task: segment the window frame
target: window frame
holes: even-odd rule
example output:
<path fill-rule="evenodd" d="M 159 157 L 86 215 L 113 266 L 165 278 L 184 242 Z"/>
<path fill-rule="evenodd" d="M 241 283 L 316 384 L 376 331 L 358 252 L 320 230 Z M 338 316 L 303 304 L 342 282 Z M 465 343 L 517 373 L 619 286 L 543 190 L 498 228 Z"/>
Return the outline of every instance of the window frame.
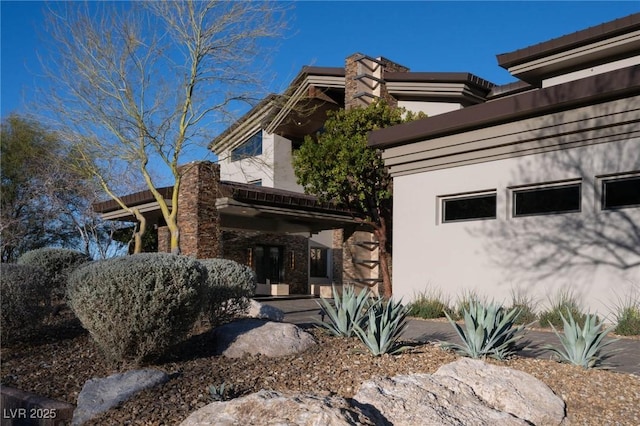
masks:
<path fill-rule="evenodd" d="M 329 278 L 329 267 L 328 263 L 329 257 L 329 249 L 322 247 L 315 247 L 313 246 L 309 248 L 309 276 L 313 278 Z M 312 253 L 313 250 L 318 250 L 321 254 L 318 262 L 314 262 L 314 259 Z M 321 272 L 324 272 L 319 275 L 314 273 L 317 272 L 313 267 L 314 263 L 322 265 Z"/>
<path fill-rule="evenodd" d="M 510 214 L 511 218 L 517 218 L 554 215 L 577 213 L 581 213 L 582 211 L 583 190 L 582 179 L 571 179 L 567 180 L 539 183 L 514 186 L 508 188 L 510 194 L 508 198 L 510 203 Z M 518 193 L 533 192 L 539 190 L 548 190 L 573 187 L 577 185 L 578 191 L 578 205 L 577 209 L 569 210 L 561 210 L 544 212 L 524 213 L 517 213 L 517 201 L 516 197 Z"/>
<path fill-rule="evenodd" d="M 497 189 L 493 189 L 489 190 L 477 191 L 438 196 L 438 204 L 440 211 L 439 219 L 441 224 L 445 224 L 454 223 L 474 221 L 495 220 L 497 219 L 497 207 L 498 203 L 497 194 Z M 495 203 L 493 216 L 486 216 L 458 219 L 447 220 L 446 215 L 447 211 L 446 204 L 451 201 L 458 201 L 490 197 L 488 196 L 493 196 Z"/>
<path fill-rule="evenodd" d="M 597 182 L 596 187 L 599 192 L 598 197 L 600 204 L 600 211 L 614 211 L 623 209 L 636 208 L 640 207 L 640 203 L 634 204 L 628 204 L 620 206 L 610 207 L 606 207 L 605 202 L 607 193 L 606 188 L 606 184 L 612 182 L 616 182 L 635 179 L 640 179 L 640 171 L 634 171 L 630 172 L 620 173 L 601 176 L 597 176 Z"/>
<path fill-rule="evenodd" d="M 263 154 L 263 134 L 262 130 L 259 130 L 251 136 L 244 140 L 240 145 L 230 151 L 230 158 L 232 162 L 239 161 L 243 159 L 259 156 Z"/>

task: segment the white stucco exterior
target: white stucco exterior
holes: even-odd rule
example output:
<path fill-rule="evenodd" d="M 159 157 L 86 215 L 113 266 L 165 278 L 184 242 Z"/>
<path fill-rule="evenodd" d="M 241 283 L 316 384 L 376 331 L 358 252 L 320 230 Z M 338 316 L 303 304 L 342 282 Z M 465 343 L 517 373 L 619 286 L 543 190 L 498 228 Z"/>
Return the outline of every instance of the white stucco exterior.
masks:
<path fill-rule="evenodd" d="M 603 211 L 600 207 L 600 176 L 626 172 L 640 172 L 640 137 L 578 147 L 399 176 L 394 178 L 394 254 L 393 259 L 394 295 L 409 300 L 429 287 L 441 290 L 453 300 L 470 290 L 494 300 L 510 303 L 513 292 L 529 295 L 543 305 L 559 291 L 570 290 L 591 310 L 605 316 L 616 301 L 616 297 L 627 295 L 633 286 L 640 287 L 640 266 L 627 267 L 639 261 L 637 251 L 625 251 L 622 247 L 635 239 L 628 233 L 636 232 L 640 222 L 640 208 L 629 208 L 618 211 Z M 515 186 L 550 182 L 575 179 L 582 183 L 582 212 L 514 218 L 511 213 L 511 188 Z M 497 196 L 497 219 L 441 223 L 441 196 L 495 189 Z"/>

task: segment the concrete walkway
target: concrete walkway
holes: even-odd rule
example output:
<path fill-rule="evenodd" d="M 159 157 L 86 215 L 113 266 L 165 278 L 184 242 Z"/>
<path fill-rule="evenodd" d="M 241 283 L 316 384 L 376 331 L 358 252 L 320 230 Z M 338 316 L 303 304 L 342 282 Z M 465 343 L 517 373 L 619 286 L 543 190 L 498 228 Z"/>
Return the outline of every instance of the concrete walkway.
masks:
<path fill-rule="evenodd" d="M 320 319 L 317 298 L 308 297 L 306 298 L 279 298 L 257 299 L 262 303 L 271 305 L 285 312 L 285 321 L 304 326 L 313 326 L 313 319 Z M 414 341 L 425 342 L 450 341 L 460 343 L 460 340 L 452 326 L 446 321 L 413 319 L 409 320 L 408 326 L 403 335 L 404 339 Z M 640 339 L 622 338 L 606 348 L 616 351 L 614 355 L 607 360 L 613 371 L 640 375 Z M 531 357 L 550 358 L 552 354 L 542 348 L 549 344 L 556 346 L 561 346 L 557 337 L 552 331 L 527 331 L 524 339 L 530 342 L 525 350 L 521 351 L 519 355 Z"/>

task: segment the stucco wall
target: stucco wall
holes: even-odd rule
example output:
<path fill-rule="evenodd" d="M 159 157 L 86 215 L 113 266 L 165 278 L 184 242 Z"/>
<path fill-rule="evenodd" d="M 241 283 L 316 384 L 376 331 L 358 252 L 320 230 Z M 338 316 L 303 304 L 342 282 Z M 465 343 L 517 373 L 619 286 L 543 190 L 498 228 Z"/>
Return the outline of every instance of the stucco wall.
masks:
<path fill-rule="evenodd" d="M 595 177 L 607 174 L 640 170 L 640 139 L 636 138 L 499 160 L 394 177 L 394 246 L 393 269 L 394 295 L 409 300 L 417 293 L 429 287 L 440 289 L 454 300 L 465 291 L 474 291 L 484 296 L 509 303 L 513 291 L 532 296 L 543 305 L 560 290 L 572 290 L 590 310 L 605 315 L 618 296 L 626 295 L 633 286 L 640 288 L 640 266 L 632 266 L 640 261 L 639 235 L 640 208 L 629 208 L 618 211 L 601 211 L 599 201 L 599 182 Z M 582 211 L 578 213 L 512 218 L 510 211 L 510 186 L 582 178 Z M 440 223 L 438 196 L 493 189 L 497 191 L 497 219 L 448 223 Z"/>
<path fill-rule="evenodd" d="M 397 105 L 415 113 L 421 112 L 425 113 L 429 117 L 440 114 L 460 109 L 463 107 L 460 103 L 452 102 L 438 102 L 416 101 L 412 101 L 400 100 Z"/>

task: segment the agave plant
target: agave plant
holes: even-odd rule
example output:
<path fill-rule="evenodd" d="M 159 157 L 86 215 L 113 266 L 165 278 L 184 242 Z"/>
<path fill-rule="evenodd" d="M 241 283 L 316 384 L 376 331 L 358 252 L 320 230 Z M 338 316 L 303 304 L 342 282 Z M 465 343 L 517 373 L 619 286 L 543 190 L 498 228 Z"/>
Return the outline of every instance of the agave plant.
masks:
<path fill-rule="evenodd" d="M 336 336 L 351 337 L 354 333 L 354 325 L 363 326 L 367 319 L 366 313 L 371 308 L 372 304 L 369 297 L 370 291 L 361 291 L 357 296 L 353 286 L 344 286 L 341 296 L 334 286 L 332 288 L 333 298 L 329 299 L 321 298 L 317 303 L 329 319 L 328 323 L 316 320 L 316 324 L 326 329 L 332 334 Z"/>
<path fill-rule="evenodd" d="M 604 340 L 605 337 L 614 327 L 603 329 L 603 323 L 598 321 L 596 315 L 586 314 L 585 318 L 584 327 L 580 327 L 574 318 L 570 310 L 567 310 L 567 314 L 568 320 L 560 313 L 564 327 L 564 331 L 561 335 L 552 324 L 551 327 L 560 340 L 563 348 L 558 348 L 551 346 L 546 346 L 546 349 L 554 353 L 559 357 L 561 362 L 566 362 L 586 368 L 590 368 L 599 367 L 606 358 L 610 357 L 612 353 L 605 354 L 601 353 L 603 348 L 618 340 L 619 339 Z"/>
<path fill-rule="evenodd" d="M 397 347 L 397 342 L 401 334 L 407 326 L 407 316 L 409 311 L 409 307 L 404 305 L 400 302 L 395 302 L 392 300 L 384 301 L 380 298 L 368 311 L 368 319 L 366 331 L 359 325 L 354 326 L 355 332 L 357 336 L 367 347 L 374 356 L 378 356 L 387 353 L 392 354 L 396 354 L 406 349 L 403 347 Z"/>
<path fill-rule="evenodd" d="M 235 398 L 236 394 L 235 388 L 232 384 L 228 385 L 224 382 L 218 386 L 212 385 L 209 386 L 209 392 L 212 400 L 217 402 L 226 401 Z"/>
<path fill-rule="evenodd" d="M 464 328 L 453 320 L 447 312 L 445 312 L 446 317 L 455 329 L 462 341 L 461 345 L 453 343 L 443 343 L 443 347 L 452 349 L 462 355 L 474 358 L 490 357 L 502 360 L 514 354 L 518 348 L 517 341 L 522 337 L 521 333 L 524 329 L 524 325 L 514 327 L 516 320 L 520 313 L 519 309 L 515 308 L 507 312 L 502 306 L 494 303 L 486 305 L 474 300 L 470 300 L 468 306 L 463 309 Z"/>

